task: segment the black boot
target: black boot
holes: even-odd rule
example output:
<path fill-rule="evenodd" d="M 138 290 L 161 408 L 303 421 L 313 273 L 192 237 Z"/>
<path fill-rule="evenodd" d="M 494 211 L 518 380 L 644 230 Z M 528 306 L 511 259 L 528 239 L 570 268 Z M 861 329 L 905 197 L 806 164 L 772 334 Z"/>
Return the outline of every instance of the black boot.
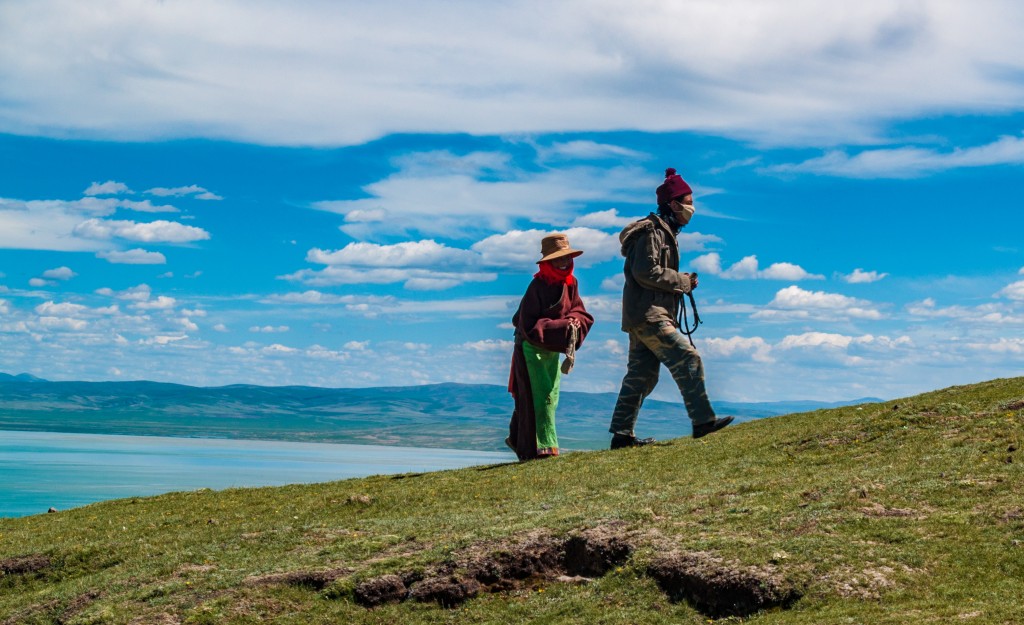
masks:
<path fill-rule="evenodd" d="M 733 421 L 734 417 L 729 416 L 722 418 L 717 418 L 710 422 L 699 424 L 693 426 L 693 438 L 697 439 L 719 430 L 727 426 Z"/>
<path fill-rule="evenodd" d="M 641 447 L 655 442 L 655 438 L 649 438 L 639 439 L 632 435 L 625 435 L 615 433 L 611 441 L 610 449 L 618 449 L 628 447 Z"/>

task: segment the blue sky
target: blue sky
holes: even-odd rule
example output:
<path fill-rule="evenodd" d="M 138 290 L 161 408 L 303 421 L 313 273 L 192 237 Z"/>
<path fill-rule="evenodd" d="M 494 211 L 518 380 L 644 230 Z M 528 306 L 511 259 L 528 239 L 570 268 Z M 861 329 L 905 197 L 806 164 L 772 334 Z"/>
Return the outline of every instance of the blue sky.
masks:
<path fill-rule="evenodd" d="M 665 167 L 676 167 L 695 190 L 697 215 L 680 237 L 685 265 L 703 276 L 696 295 L 704 323 L 696 336 L 714 398 L 736 400 L 887 398 L 1020 373 L 1024 342 L 1024 220 L 1019 190 L 1024 159 L 1024 59 L 1018 53 L 1024 9 L 1012 2 L 869 2 L 849 7 L 817 2 L 427 3 L 49 1 L 0 4 L 0 370 L 59 380 L 147 379 L 202 385 L 241 383 L 365 386 L 455 382 L 501 384 L 507 381 L 512 313 L 531 276 L 543 234 L 562 230 L 585 252 L 576 266 L 584 299 L 598 320 L 565 389 L 615 392 L 624 372 L 626 339 L 618 323 L 622 279 L 617 232 L 650 211 Z M 673 398 L 667 375 L 655 396 Z"/>

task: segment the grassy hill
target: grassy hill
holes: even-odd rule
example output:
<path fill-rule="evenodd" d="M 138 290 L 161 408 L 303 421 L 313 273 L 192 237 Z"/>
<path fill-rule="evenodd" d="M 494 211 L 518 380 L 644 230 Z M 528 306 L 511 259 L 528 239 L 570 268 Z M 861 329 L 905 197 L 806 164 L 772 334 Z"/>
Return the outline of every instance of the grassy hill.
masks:
<path fill-rule="evenodd" d="M 417 475 L 385 476 L 316 485 L 185 493 L 102 503 L 60 513 L 0 521 L 0 624 L 165 623 L 707 623 L 710 619 L 757 623 L 1017 623 L 1024 621 L 1024 456 L 1024 377 L 948 389 L 896 401 L 804 413 L 743 423 L 701 440 L 679 439 L 643 449 L 578 453 L 547 460 Z"/>

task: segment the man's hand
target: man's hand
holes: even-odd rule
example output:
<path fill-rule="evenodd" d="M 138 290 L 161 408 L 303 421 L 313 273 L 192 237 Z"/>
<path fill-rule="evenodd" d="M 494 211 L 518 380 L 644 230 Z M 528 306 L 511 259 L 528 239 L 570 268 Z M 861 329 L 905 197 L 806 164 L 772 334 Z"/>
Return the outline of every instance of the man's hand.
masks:
<path fill-rule="evenodd" d="M 696 273 L 689 274 L 690 279 L 691 291 L 697 288 L 698 284 L 698 274 Z"/>

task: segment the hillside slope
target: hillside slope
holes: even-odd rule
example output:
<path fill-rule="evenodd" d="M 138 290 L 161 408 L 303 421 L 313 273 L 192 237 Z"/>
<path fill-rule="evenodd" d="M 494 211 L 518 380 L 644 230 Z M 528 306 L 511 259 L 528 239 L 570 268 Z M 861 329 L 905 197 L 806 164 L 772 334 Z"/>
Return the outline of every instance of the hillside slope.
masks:
<path fill-rule="evenodd" d="M 680 439 L 644 449 L 579 453 L 548 460 L 416 475 L 383 476 L 325 484 L 248 490 L 204 491 L 102 503 L 60 513 L 0 521 L 0 623 L 529 623 L 701 623 L 724 616 L 754 623 L 1016 623 L 1024 621 L 1024 511 L 1021 446 L 1024 435 L 1024 377 L 948 389 L 885 403 L 818 411 L 744 423 L 698 441 Z"/>

